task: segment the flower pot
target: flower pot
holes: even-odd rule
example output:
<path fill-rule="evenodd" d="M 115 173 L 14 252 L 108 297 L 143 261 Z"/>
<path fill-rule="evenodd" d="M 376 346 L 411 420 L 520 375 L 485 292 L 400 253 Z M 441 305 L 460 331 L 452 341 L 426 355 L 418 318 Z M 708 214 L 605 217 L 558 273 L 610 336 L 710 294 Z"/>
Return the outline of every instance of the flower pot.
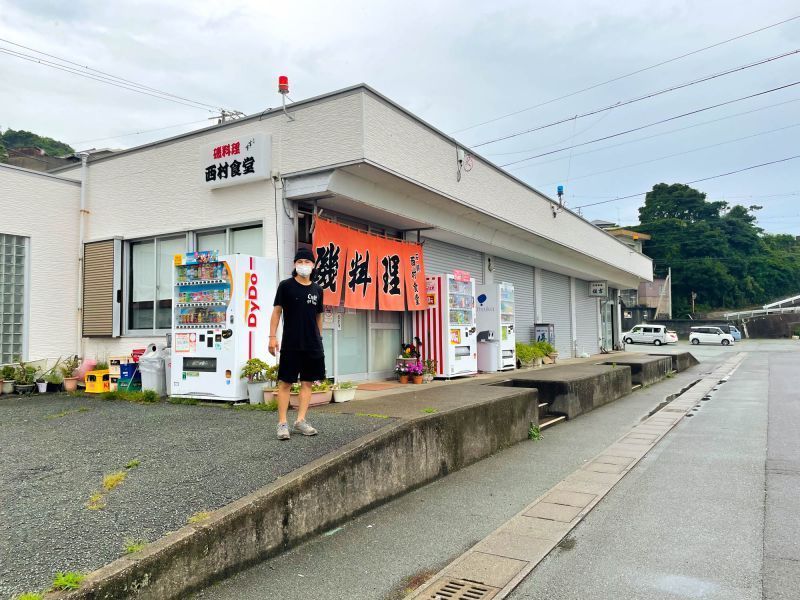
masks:
<path fill-rule="evenodd" d="M 61 391 L 62 389 L 62 384 L 60 383 L 47 383 L 47 392 L 52 393 L 56 393 Z"/>
<path fill-rule="evenodd" d="M 557 361 L 557 357 L 558 359 L 559 353 L 557 352 L 553 352 L 548 355 L 553 361 L 554 365 Z"/>
<path fill-rule="evenodd" d="M 263 391 L 265 384 L 264 382 L 248 382 L 247 386 L 248 390 L 249 402 L 251 404 L 261 404 L 264 399 L 264 395 Z"/>
<path fill-rule="evenodd" d="M 39 382 L 37 381 L 36 383 L 37 389 L 39 393 L 46 393 L 47 391 L 47 387 L 48 385 L 46 381 Z"/>
<path fill-rule="evenodd" d="M 324 405 L 330 403 L 332 398 L 332 390 L 326 390 L 328 391 L 312 392 L 309 404 L 310 407 L 315 406 Z M 293 409 L 299 407 L 299 394 L 290 394 L 290 405 Z"/>
<path fill-rule="evenodd" d="M 4 380 L 3 382 L 2 389 L 2 393 L 5 394 L 13 394 L 14 390 L 15 382 L 14 380 Z"/>
<path fill-rule="evenodd" d="M 421 375 L 417 375 L 419 376 L 413 376 L 412 379 L 413 384 L 422 384 L 424 380 L 423 376 Z"/>
<path fill-rule="evenodd" d="M 346 402 L 353 400 L 356 392 L 356 388 L 351 388 L 349 389 L 343 389 L 333 390 L 333 402 L 337 403 Z"/>
<path fill-rule="evenodd" d="M 424 376 L 423 375 L 424 383 L 428 383 L 432 382 L 434 378 L 433 374 L 426 374 Z"/>
<path fill-rule="evenodd" d="M 16 392 L 21 395 L 26 395 L 32 393 L 34 388 L 34 384 L 16 384 Z"/>
<path fill-rule="evenodd" d="M 407 375 L 399 375 L 398 378 L 399 383 L 403 384 L 407 384 L 409 380 L 409 376 Z"/>
<path fill-rule="evenodd" d="M 65 377 L 63 383 L 65 392 L 73 392 L 77 390 L 77 385 L 78 377 Z"/>
<path fill-rule="evenodd" d="M 533 366 L 536 367 L 541 367 L 543 363 L 542 357 L 536 357 L 533 361 Z"/>

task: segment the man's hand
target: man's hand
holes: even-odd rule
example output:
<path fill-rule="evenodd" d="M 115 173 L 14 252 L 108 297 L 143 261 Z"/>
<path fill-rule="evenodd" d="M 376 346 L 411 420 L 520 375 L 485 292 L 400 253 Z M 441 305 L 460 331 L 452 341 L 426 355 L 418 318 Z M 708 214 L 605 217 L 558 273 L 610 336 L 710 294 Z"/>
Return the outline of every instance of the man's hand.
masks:
<path fill-rule="evenodd" d="M 269 352 L 272 356 L 276 356 L 276 354 L 280 349 L 280 345 L 276 337 L 270 337 L 269 342 L 268 348 Z"/>

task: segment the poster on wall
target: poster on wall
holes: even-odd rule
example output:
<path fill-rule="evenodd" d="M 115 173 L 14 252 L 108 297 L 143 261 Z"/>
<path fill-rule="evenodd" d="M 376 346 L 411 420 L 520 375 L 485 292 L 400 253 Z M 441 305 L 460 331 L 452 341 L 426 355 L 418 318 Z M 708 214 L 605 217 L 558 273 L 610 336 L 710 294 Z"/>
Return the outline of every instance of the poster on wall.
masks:
<path fill-rule="evenodd" d="M 425 283 L 426 283 L 426 308 L 438 308 L 438 300 L 437 281 L 434 279 L 427 279 Z"/>
<path fill-rule="evenodd" d="M 344 296 L 344 305 L 350 309 L 401 311 L 423 310 L 427 307 L 424 292 L 425 271 L 421 245 L 374 235 L 318 218 L 314 222 L 313 251 L 316 257 L 315 280 L 323 290 L 323 304 L 338 307 Z"/>

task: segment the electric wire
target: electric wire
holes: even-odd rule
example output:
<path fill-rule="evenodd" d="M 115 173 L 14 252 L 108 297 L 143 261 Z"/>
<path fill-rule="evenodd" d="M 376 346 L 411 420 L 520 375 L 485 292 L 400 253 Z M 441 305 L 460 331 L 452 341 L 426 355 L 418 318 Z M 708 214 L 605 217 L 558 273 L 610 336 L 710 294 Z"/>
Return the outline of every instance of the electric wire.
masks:
<path fill-rule="evenodd" d="M 105 77 L 112 78 L 125 83 L 130 84 L 143 89 L 163 95 L 197 104 L 215 110 L 221 110 L 221 107 L 183 97 L 124 78 L 66 59 L 31 47 L 20 44 L 4 38 L 0 38 L 0 41 L 55 59 L 61 62 L 73 65 L 101 75 Z"/>
<path fill-rule="evenodd" d="M 762 163 L 715 175 L 681 183 L 687 185 L 701 182 L 719 178 L 771 165 L 787 162 L 795 159 L 800 158 L 800 154 Z M 648 193 L 653 190 L 632 194 L 598 202 L 590 203 L 575 207 L 576 209 L 580 209 L 593 206 L 610 203 L 643 195 Z"/>
<path fill-rule="evenodd" d="M 472 144 L 470 148 L 476 148 L 510 139 L 545 129 L 577 119 L 582 118 L 618 108 L 658 96 L 662 94 L 678 90 L 754 67 L 799 54 L 800 48 L 791 51 L 727 70 L 679 84 L 654 92 L 649 93 L 603 107 L 569 117 L 563 118 L 556 121 L 524 130 L 515 132 L 477 144 Z"/>
<path fill-rule="evenodd" d="M 682 59 L 699 53 L 749 36 L 784 24 L 795 20 L 800 19 L 800 14 L 769 25 L 736 36 L 698 49 L 660 62 L 608 80 L 531 106 L 472 125 L 468 127 L 453 131 L 451 135 L 463 132 L 538 108 L 597 88 Z"/>
<path fill-rule="evenodd" d="M 576 144 L 571 146 L 567 146 L 513 161 L 499 165 L 503 168 L 530 160 L 564 151 L 574 147 L 584 146 L 630 133 L 675 120 L 745 100 L 753 98 L 792 87 L 800 84 L 800 80 L 792 83 L 773 88 L 752 94 L 694 110 L 646 124 L 644 125 Z"/>
<path fill-rule="evenodd" d="M 573 181 L 583 179 L 643 165 L 696 152 L 750 139 L 761 136 L 779 132 L 800 126 L 800 123 L 795 123 L 783 127 L 759 132 L 749 135 L 708 145 L 697 147 L 680 152 L 661 156 L 635 163 L 620 166 L 610 169 L 567 178 L 567 181 Z M 545 187 L 558 182 L 549 182 L 540 186 Z"/>
<path fill-rule="evenodd" d="M 130 133 L 111 136 L 100 138 L 96 138 L 84 140 L 79 140 L 72 143 L 74 145 L 98 141 L 102 141 L 138 135 L 155 132 L 178 127 L 208 122 L 209 119 L 203 119 L 201 120 L 181 123 L 163 127 L 139 131 Z"/>

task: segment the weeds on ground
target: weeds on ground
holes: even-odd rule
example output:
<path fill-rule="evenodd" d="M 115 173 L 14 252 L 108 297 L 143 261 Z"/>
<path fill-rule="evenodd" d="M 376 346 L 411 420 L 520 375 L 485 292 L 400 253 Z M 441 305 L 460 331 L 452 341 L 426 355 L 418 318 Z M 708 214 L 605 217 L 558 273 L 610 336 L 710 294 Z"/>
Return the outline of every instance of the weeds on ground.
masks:
<path fill-rule="evenodd" d="M 195 405 L 199 404 L 199 400 L 195 398 L 175 396 L 176 397 L 170 397 L 168 401 L 169 403 L 177 405 Z"/>
<path fill-rule="evenodd" d="M 41 592 L 27 592 L 21 594 L 14 597 L 13 600 L 43 600 L 44 596 Z"/>
<path fill-rule="evenodd" d="M 58 413 L 52 414 L 45 416 L 45 419 L 51 420 L 53 419 L 62 418 L 67 416 L 71 414 L 87 412 L 91 410 L 90 408 L 83 406 L 73 410 L 65 410 Z"/>
<path fill-rule="evenodd" d="M 87 509 L 95 511 L 104 509 L 106 506 L 105 495 L 101 492 L 95 492 L 90 496 L 86 506 Z"/>
<path fill-rule="evenodd" d="M 240 410 L 257 410 L 264 411 L 273 412 L 277 411 L 278 407 L 277 400 L 274 399 L 266 403 L 258 404 L 248 404 L 234 405 L 233 408 Z"/>
<path fill-rule="evenodd" d="M 124 542 L 125 544 L 124 549 L 126 554 L 130 554 L 141 551 L 148 544 L 147 540 L 142 539 L 126 538 Z"/>
<path fill-rule="evenodd" d="M 147 404 L 159 402 L 159 397 L 156 392 L 152 390 L 136 391 L 119 391 L 111 391 L 100 393 L 100 398 L 107 401 L 116 400 L 120 400 L 137 403 L 142 403 Z"/>
<path fill-rule="evenodd" d="M 123 471 L 119 471 L 104 476 L 102 484 L 104 489 L 108 492 L 112 491 L 114 489 L 122 483 L 127 477 L 127 473 Z"/>
<path fill-rule="evenodd" d="M 669 371 L 666 375 L 667 378 L 674 378 L 676 374 L 675 371 Z"/>
<path fill-rule="evenodd" d="M 542 436 L 538 425 L 531 424 L 528 434 L 528 438 L 531 440 L 538 441 L 542 439 Z"/>
<path fill-rule="evenodd" d="M 421 412 L 428 414 L 432 414 L 438 412 L 437 409 L 428 407 L 423 409 L 422 410 Z"/>
<path fill-rule="evenodd" d="M 85 575 L 79 572 L 73 572 L 58 572 L 54 577 L 52 587 L 56 590 L 74 590 L 79 588 L 81 583 L 85 577 Z"/>
<path fill-rule="evenodd" d="M 126 464 L 124 468 L 129 470 L 135 468 L 139 467 L 141 463 L 139 459 L 133 459 Z"/>
<path fill-rule="evenodd" d="M 207 511 L 199 511 L 191 515 L 187 520 L 187 524 L 192 524 L 199 523 L 208 519 L 211 515 L 211 513 Z"/>
<path fill-rule="evenodd" d="M 380 419 L 388 419 L 389 417 L 388 415 L 372 413 L 356 413 L 356 416 L 367 417 L 375 418 Z"/>

